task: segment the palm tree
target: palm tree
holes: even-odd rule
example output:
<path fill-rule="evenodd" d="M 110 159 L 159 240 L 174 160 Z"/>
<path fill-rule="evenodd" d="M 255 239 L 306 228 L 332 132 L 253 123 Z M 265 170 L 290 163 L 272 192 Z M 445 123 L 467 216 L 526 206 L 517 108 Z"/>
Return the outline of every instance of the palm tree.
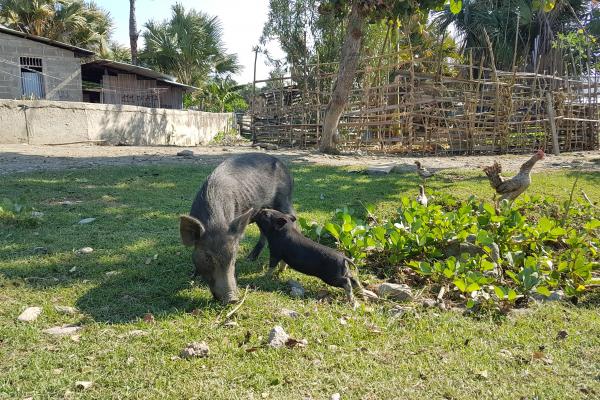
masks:
<path fill-rule="evenodd" d="M 81 0 L 0 0 L 0 22 L 10 28 L 31 34 L 41 36 L 79 46 L 88 48 L 95 51 L 102 51 L 106 49 L 112 26 L 112 22 L 109 14 L 94 3 Z"/>
<path fill-rule="evenodd" d="M 208 79 L 209 75 L 222 76 L 236 72 L 240 69 L 236 55 L 226 53 L 223 45 L 221 25 L 217 17 L 210 17 L 204 13 L 193 10 L 186 11 L 182 5 L 178 3 L 172 7 L 172 15 L 169 20 L 161 22 L 151 21 L 145 24 L 146 29 L 143 34 L 144 42 L 144 48 L 140 56 L 140 61 L 153 68 L 165 73 L 173 75 L 182 83 L 199 86 Z"/>
<path fill-rule="evenodd" d="M 552 45 L 558 33 L 573 29 L 574 24 L 583 17 L 587 9 L 585 0 L 556 0 L 552 9 L 540 7 L 540 0 L 514 0 L 510 1 L 484 0 L 464 0 L 461 11 L 457 14 L 453 14 L 448 7 L 434 14 L 434 21 L 442 31 L 453 25 L 458 33 L 464 55 L 471 52 L 476 61 L 489 54 L 486 34 L 490 40 L 494 55 L 496 67 L 499 69 L 510 70 L 515 62 L 517 66 L 523 66 L 530 70 L 535 70 L 553 72 L 562 68 L 561 62 L 557 57 Z"/>
<path fill-rule="evenodd" d="M 129 22 L 129 35 L 130 39 L 131 59 L 132 64 L 137 64 L 137 43 L 139 35 L 136 24 L 135 5 L 135 0 L 129 0 L 130 7 Z"/>
<path fill-rule="evenodd" d="M 218 78 L 210 81 L 203 87 L 197 98 L 201 104 L 203 110 L 214 112 L 231 112 L 240 109 L 246 109 L 247 105 L 244 99 L 239 92 L 246 85 L 237 85 L 237 83 L 230 78 L 222 79 Z"/>

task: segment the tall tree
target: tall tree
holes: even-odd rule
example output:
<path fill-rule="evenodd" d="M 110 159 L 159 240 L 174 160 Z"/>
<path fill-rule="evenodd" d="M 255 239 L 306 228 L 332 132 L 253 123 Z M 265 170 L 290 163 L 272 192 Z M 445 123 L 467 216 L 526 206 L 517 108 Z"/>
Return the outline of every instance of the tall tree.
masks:
<path fill-rule="evenodd" d="M 106 50 L 112 27 L 112 23 L 109 13 L 92 2 L 85 2 L 81 0 L 0 0 L 0 23 L 10 28 L 31 34 L 71 44 L 100 52 Z"/>
<path fill-rule="evenodd" d="M 137 55 L 138 51 L 137 49 L 137 45 L 139 34 L 137 30 L 136 17 L 136 0 L 129 0 L 130 9 L 129 16 L 129 33 L 130 41 L 131 59 L 131 63 L 135 66 L 137 63 Z"/>
<path fill-rule="evenodd" d="M 170 19 L 162 22 L 151 21 L 145 24 L 146 29 L 143 34 L 144 42 L 144 47 L 139 56 L 139 60 L 146 65 L 168 74 L 174 75 L 180 82 L 191 85 L 200 86 L 211 77 L 223 77 L 229 74 L 237 72 L 240 68 L 236 55 L 226 53 L 222 38 L 222 30 L 220 22 L 217 17 L 211 17 L 201 12 L 193 10 L 186 11 L 182 5 L 178 3 L 172 7 L 172 14 Z"/>
<path fill-rule="evenodd" d="M 362 42 L 367 22 L 382 20 L 395 20 L 403 16 L 420 13 L 427 13 L 431 8 L 443 6 L 445 0 L 414 0 L 410 1 L 402 0 L 324 0 L 321 6 L 321 12 L 347 16 L 346 30 L 342 47 L 337 77 L 330 100 L 326 108 L 320 145 L 320 151 L 328 153 L 337 153 L 337 127 L 342 113 L 347 103 L 348 96 L 350 92 L 358 65 Z"/>

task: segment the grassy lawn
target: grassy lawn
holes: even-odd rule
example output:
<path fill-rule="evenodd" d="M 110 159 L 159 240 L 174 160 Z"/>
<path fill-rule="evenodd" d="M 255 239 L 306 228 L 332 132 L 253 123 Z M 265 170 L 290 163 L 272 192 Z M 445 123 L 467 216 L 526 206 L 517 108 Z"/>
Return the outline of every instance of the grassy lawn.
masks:
<path fill-rule="evenodd" d="M 354 312 L 344 301 L 343 291 L 336 289 L 333 303 L 317 302 L 316 293 L 325 284 L 288 270 L 277 281 L 266 278 L 264 272 L 268 250 L 254 264 L 243 259 L 258 238 L 258 229 L 251 225 L 241 246 L 237 270 L 239 287 L 252 286 L 246 301 L 234 317 L 238 326 L 224 327 L 216 320 L 229 310 L 212 301 L 207 287 L 190 283 L 192 268 L 190 250 L 180 245 L 177 215 L 188 212 L 195 192 L 212 168 L 157 167 L 109 168 L 1 177 L 0 198 L 24 196 L 32 207 L 45 214 L 39 227 L 0 225 L 0 399 L 34 398 L 233 399 L 327 399 L 336 392 L 344 399 L 581 399 L 600 398 L 600 296 L 594 292 L 576 306 L 565 303 L 540 305 L 521 315 L 472 317 L 418 307 L 399 318 L 391 318 L 387 305 L 367 305 Z M 347 173 L 350 168 L 329 168 L 312 165 L 293 165 L 295 184 L 295 206 L 300 216 L 322 222 L 329 218 L 336 207 L 364 202 L 376 204 L 378 215 L 392 215 L 402 195 L 416 196 L 418 182 L 413 174 L 372 177 Z M 491 199 L 492 191 L 480 172 L 451 171 L 432 180 L 429 187 L 464 198 L 472 194 Z M 567 198 L 575 175 L 568 172 L 535 174 L 529 193 L 551 195 L 562 201 Z M 308 340 L 307 348 L 246 350 L 264 343 L 272 326 L 281 324 L 291 337 Z M 185 360 L 175 358 L 189 341 L 207 341 L 211 351 L 209 358 Z M 600 200 L 600 174 L 582 174 L 578 184 L 592 200 Z M 84 328 L 74 337 L 52 337 L 41 330 L 62 324 L 79 324 Z M 15 320 L 26 306 L 42 306 L 43 314 L 32 324 Z M 306 299 L 290 298 L 286 282 L 290 277 L 301 281 L 307 289 Z M 75 306 L 80 312 L 74 315 L 58 314 L 54 306 Z M 92 388 L 79 392 L 75 387 L 75 381 L 94 381 Z M 280 315 L 283 307 L 301 313 L 296 320 Z M 75 250 L 88 246 L 94 249 L 92 254 L 78 255 Z M 145 313 L 153 313 L 156 323 L 143 322 Z M 96 218 L 91 224 L 78 225 L 79 219 Z M 545 360 L 532 359 L 536 351 L 543 351 Z M 48 254 L 35 253 L 35 247 L 46 247 Z M 556 338 L 560 330 L 568 331 L 565 339 Z M 65 200 L 74 202 L 71 206 L 58 204 Z"/>

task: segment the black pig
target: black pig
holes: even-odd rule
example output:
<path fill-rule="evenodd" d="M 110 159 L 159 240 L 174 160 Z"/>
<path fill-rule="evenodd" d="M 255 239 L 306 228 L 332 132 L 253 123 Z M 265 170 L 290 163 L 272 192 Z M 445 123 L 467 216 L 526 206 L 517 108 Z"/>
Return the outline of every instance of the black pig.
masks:
<path fill-rule="evenodd" d="M 296 217 L 271 209 L 262 209 L 254 218 L 262 234 L 266 236 L 268 242 L 270 254 L 269 267 L 271 274 L 282 260 L 293 269 L 305 274 L 317 277 L 332 286 L 344 288 L 348 299 L 354 306 L 356 305 L 353 293 L 353 287 L 363 288 L 351 274 L 348 264 L 352 263 L 350 259 L 341 253 L 311 240 L 302 235 L 295 226 Z"/>
<path fill-rule="evenodd" d="M 214 297 L 225 304 L 237 301 L 237 288 L 235 278 L 235 263 L 239 241 L 248 223 L 252 222 L 253 215 L 262 208 L 267 207 L 277 209 L 290 214 L 294 213 L 291 200 L 293 181 L 287 168 L 279 159 L 265 154 L 255 153 L 234 156 L 221 163 L 208 177 L 197 194 L 191 208 L 190 216 L 180 216 L 180 233 L 183 244 L 187 246 L 194 246 L 193 259 L 197 273 L 207 282 Z M 267 242 L 263 234 L 249 256 L 250 259 L 256 259 Z"/>

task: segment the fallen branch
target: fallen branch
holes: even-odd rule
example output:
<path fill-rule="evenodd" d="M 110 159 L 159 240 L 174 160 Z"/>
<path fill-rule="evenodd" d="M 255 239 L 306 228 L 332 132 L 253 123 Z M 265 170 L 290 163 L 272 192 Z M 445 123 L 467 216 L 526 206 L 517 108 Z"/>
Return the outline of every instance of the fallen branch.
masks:
<path fill-rule="evenodd" d="M 591 206 L 595 208 L 598 208 L 590 199 L 584 191 L 582 188 L 581 192 L 583 197 L 590 205 Z"/>
<path fill-rule="evenodd" d="M 220 317 L 220 315 L 217 317 L 214 324 L 217 325 L 221 323 L 223 323 L 227 321 L 238 311 L 245 301 L 246 298 L 249 290 L 249 285 L 247 285 L 245 291 L 245 292 L 242 298 L 233 309 L 226 314 L 225 318 L 221 322 L 219 321 Z"/>

